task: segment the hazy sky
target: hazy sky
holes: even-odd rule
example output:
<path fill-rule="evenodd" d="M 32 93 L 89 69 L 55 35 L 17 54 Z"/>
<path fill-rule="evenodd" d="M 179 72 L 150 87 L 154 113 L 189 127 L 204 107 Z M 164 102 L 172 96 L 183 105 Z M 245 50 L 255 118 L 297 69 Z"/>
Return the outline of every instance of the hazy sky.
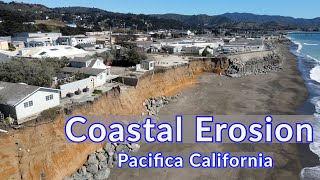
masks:
<path fill-rule="evenodd" d="M 103 9 L 114 12 L 154 14 L 172 13 L 187 14 L 202 14 L 215 15 L 227 12 L 246 12 L 258 14 L 279 15 L 296 17 L 307 18 L 311 18 L 320 17 L 320 0 L 25 0 L 22 2 L 36 3 L 43 4 L 50 7 L 75 6 L 94 7 Z M 11 2 L 7 0 L 3 0 L 6 2 Z"/>

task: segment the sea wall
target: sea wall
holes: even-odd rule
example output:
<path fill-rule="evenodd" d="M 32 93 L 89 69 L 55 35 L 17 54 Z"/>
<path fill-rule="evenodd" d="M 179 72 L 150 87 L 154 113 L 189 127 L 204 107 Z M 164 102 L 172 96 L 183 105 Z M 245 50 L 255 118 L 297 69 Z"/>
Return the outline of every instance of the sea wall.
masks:
<path fill-rule="evenodd" d="M 31 124 L 26 124 L 24 128 L 17 130 L 10 130 L 8 134 L 0 134 L 0 179 L 59 179 L 69 176 L 83 165 L 87 160 L 88 155 L 102 148 L 103 144 L 84 143 L 80 144 L 74 144 L 65 142 L 64 126 L 66 114 L 62 113 L 53 120 L 44 120 L 35 125 Z M 194 60 L 187 65 L 157 70 L 146 74 L 139 79 L 137 86 L 133 87 L 127 87 L 115 88 L 112 90 L 91 102 L 77 106 L 70 107 L 64 111 L 68 114 L 88 116 L 93 115 L 138 115 L 142 112 L 146 112 L 144 101 L 152 97 L 172 95 L 183 88 L 187 87 L 196 83 L 196 76 L 203 72 L 208 72 L 212 71 L 211 60 Z"/>
<path fill-rule="evenodd" d="M 227 58 L 230 63 L 229 67 L 226 71 L 226 74 L 233 77 L 245 75 L 266 73 L 272 71 L 276 71 L 280 69 L 281 69 L 282 60 L 280 56 L 277 54 L 271 51 L 265 51 L 263 52 L 257 52 L 244 54 L 234 55 L 228 56 Z"/>
<path fill-rule="evenodd" d="M 225 74 L 229 76 L 234 77 L 245 75 L 256 74 L 266 73 L 270 71 L 275 71 L 281 69 L 281 65 L 282 61 L 280 56 L 272 51 L 264 51 L 260 52 L 245 53 L 233 55 L 225 55 L 214 58 L 211 58 L 213 72 L 220 74 Z"/>

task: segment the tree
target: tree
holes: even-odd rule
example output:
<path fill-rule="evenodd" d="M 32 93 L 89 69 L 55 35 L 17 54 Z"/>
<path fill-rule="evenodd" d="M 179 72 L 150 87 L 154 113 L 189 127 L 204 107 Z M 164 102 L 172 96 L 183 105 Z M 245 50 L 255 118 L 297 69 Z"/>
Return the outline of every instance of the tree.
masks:
<path fill-rule="evenodd" d="M 68 59 L 66 58 L 60 58 L 62 59 L 55 58 L 37 59 L 33 59 L 17 58 L 5 63 L 0 63 L 0 81 L 10 82 L 15 83 L 25 83 L 30 85 L 46 87 L 51 87 L 52 83 L 52 78 L 59 72 L 62 67 L 66 66 Z"/>
<path fill-rule="evenodd" d="M 135 65 L 136 64 L 140 63 L 141 60 L 147 59 L 147 58 L 146 54 L 140 51 L 138 51 L 135 49 L 130 49 L 128 52 L 128 54 L 129 62 Z"/>
<path fill-rule="evenodd" d="M 202 56 L 206 57 L 211 55 L 212 54 L 208 51 L 208 47 L 206 47 L 202 53 Z"/>
<path fill-rule="evenodd" d="M 112 63 L 115 59 L 116 51 L 107 51 L 97 54 L 93 55 L 96 57 L 100 57 L 104 60 L 104 64 L 106 64 L 111 65 Z"/>

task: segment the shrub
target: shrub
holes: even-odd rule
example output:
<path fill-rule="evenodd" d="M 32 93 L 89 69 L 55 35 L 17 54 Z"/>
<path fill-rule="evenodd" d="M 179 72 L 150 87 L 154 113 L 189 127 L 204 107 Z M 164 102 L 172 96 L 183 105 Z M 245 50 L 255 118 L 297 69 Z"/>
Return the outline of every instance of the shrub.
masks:
<path fill-rule="evenodd" d="M 96 88 L 93 92 L 93 94 L 97 95 L 98 94 L 102 94 L 102 90 L 97 90 Z"/>
<path fill-rule="evenodd" d="M 58 106 L 58 107 L 51 108 L 41 112 L 41 114 L 40 114 L 42 118 L 47 119 L 49 119 L 54 120 L 60 113 L 61 107 Z"/>

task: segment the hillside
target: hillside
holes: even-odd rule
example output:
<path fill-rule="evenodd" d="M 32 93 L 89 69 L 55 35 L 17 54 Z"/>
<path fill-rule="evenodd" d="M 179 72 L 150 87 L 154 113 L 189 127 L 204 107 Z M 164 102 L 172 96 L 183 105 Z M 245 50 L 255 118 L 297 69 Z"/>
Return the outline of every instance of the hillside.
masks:
<path fill-rule="evenodd" d="M 238 22 L 252 22 L 261 24 L 266 23 L 274 22 L 285 25 L 295 25 L 301 27 L 319 27 L 320 25 L 320 18 L 309 19 L 297 18 L 281 16 L 260 15 L 257 15 L 249 13 L 226 13 L 221 15 L 222 16 Z"/>
<path fill-rule="evenodd" d="M 96 8 L 78 7 L 72 7 L 50 8 L 40 4 L 35 4 L 11 2 L 7 3 L 0 1 L 0 19 L 3 23 L 0 23 L 0 36 L 12 35 L 19 32 L 27 31 L 32 32 L 41 31 L 46 32 L 55 31 L 59 31 L 66 35 L 81 34 L 88 31 L 95 31 L 108 30 L 110 27 L 115 28 L 122 28 L 131 29 L 131 33 L 136 29 L 141 30 L 172 29 L 183 29 L 198 30 L 204 28 L 212 29 L 221 28 L 225 28 L 251 30 L 266 30 L 270 31 L 279 30 L 312 30 L 320 27 L 320 18 L 310 19 L 297 19 L 290 17 L 276 16 L 258 15 L 246 13 L 228 13 L 216 16 L 202 15 L 190 15 L 168 14 L 155 15 L 115 13 Z M 78 28 L 72 28 L 63 26 L 68 22 L 73 22 L 77 24 Z M 26 22 L 33 22 L 37 21 L 42 23 L 30 24 L 26 24 Z"/>
<path fill-rule="evenodd" d="M 88 31 L 99 31 L 111 28 L 130 28 L 135 29 L 136 26 L 138 30 L 166 29 L 193 29 L 190 25 L 176 20 L 166 19 L 159 19 L 150 15 L 136 14 L 131 14 L 115 13 L 95 8 L 77 7 L 53 8 L 49 8 L 45 6 L 36 4 L 18 3 L 15 2 L 7 3 L 0 1 L 0 20 L 4 21 L 0 25 L 0 36 L 12 35 L 19 32 L 27 31 L 32 32 L 41 31 L 46 32 L 55 31 L 59 31 L 66 35 L 78 34 L 82 34 Z M 71 28 L 62 26 L 67 22 L 74 22 L 79 26 L 76 28 Z M 43 23 L 29 24 L 25 24 L 25 22 L 35 22 L 36 20 Z M 47 22 L 43 20 L 52 20 L 52 22 Z"/>
<path fill-rule="evenodd" d="M 221 16 L 217 16 L 199 15 L 188 15 L 170 14 L 165 14 L 161 15 L 152 15 L 160 19 L 171 19 L 186 23 L 192 26 L 225 26 L 229 25 L 233 23 L 233 21 L 226 17 Z"/>

